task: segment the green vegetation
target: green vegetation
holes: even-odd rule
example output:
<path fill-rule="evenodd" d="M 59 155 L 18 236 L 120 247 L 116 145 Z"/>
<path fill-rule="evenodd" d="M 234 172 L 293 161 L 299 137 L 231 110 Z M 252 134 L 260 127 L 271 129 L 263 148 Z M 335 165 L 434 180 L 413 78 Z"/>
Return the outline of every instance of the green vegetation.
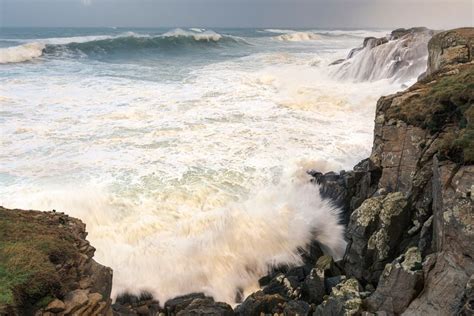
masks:
<path fill-rule="evenodd" d="M 66 261 L 74 256 L 75 247 L 73 244 L 74 238 L 67 230 L 61 227 L 59 222 L 55 222 L 52 218 L 38 217 L 36 212 L 14 211 L 0 208 L 0 305 L 30 305 L 35 304 L 39 307 L 46 305 L 52 300 L 54 296 L 60 295 L 63 287 L 60 276 L 55 266 Z"/>
<path fill-rule="evenodd" d="M 400 119 L 412 125 L 421 127 L 429 130 L 432 134 L 444 132 L 443 139 L 443 143 L 440 149 L 442 159 L 449 159 L 462 164 L 474 162 L 474 67 L 468 66 L 458 68 L 459 72 L 449 75 L 441 76 L 430 82 L 434 78 L 428 78 L 422 87 L 418 86 L 409 98 L 390 108 L 387 113 L 388 118 Z"/>

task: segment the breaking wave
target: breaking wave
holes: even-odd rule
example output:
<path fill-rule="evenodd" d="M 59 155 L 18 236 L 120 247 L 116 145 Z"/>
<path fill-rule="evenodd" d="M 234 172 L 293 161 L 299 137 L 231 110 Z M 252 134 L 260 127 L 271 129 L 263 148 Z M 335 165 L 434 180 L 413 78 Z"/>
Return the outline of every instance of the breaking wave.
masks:
<path fill-rule="evenodd" d="M 34 43 L 29 43 L 17 46 L 4 48 L 0 48 L 0 64 L 15 63 L 29 61 L 33 59 L 41 56 L 45 47 L 45 44 L 40 43 L 32 42 Z"/>
<path fill-rule="evenodd" d="M 213 31 L 199 30 L 201 31 L 193 30 L 188 31 L 180 29 L 176 29 L 160 35 L 153 36 L 149 35 L 143 35 L 129 32 L 116 36 L 91 36 L 60 38 L 54 38 L 42 39 L 16 46 L 0 49 L 0 63 L 15 63 L 29 61 L 42 55 L 49 56 L 60 56 L 66 54 L 78 54 L 82 55 L 99 54 L 104 54 L 123 51 L 129 52 L 138 50 L 153 49 L 162 52 L 174 52 L 178 50 L 183 51 L 195 49 L 205 49 L 211 47 L 219 47 L 229 45 L 249 44 L 241 38 L 217 33 Z"/>
<path fill-rule="evenodd" d="M 321 40 L 323 37 L 319 34 L 318 34 L 311 32 L 295 32 L 291 33 L 287 33 L 274 37 L 277 39 L 282 41 L 299 42 L 304 41 Z"/>
<path fill-rule="evenodd" d="M 333 77 L 337 79 L 350 80 L 358 82 L 363 81 L 374 81 L 384 79 L 390 79 L 394 81 L 405 81 L 415 78 L 426 70 L 428 51 L 427 45 L 431 35 L 428 33 L 425 32 L 406 36 L 396 40 L 388 40 L 387 42 L 377 46 L 371 44 L 370 39 L 365 47 L 355 51 L 347 60 L 338 65 L 333 73 Z M 375 41 L 375 38 L 371 40 Z"/>

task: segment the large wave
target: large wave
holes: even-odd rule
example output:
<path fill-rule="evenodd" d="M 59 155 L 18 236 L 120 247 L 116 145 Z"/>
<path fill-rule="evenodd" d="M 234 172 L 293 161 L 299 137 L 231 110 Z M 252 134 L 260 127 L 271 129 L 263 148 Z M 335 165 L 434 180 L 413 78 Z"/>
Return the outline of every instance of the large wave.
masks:
<path fill-rule="evenodd" d="M 29 43 L 17 46 L 5 48 L 0 49 L 0 64 L 15 63 L 29 61 L 35 58 L 40 57 L 43 53 L 43 49 L 45 48 L 45 44 L 34 42 L 33 43 Z"/>
<path fill-rule="evenodd" d="M 83 55 L 106 54 L 116 52 L 130 52 L 139 50 L 152 49 L 162 52 L 174 52 L 178 51 L 185 52 L 194 49 L 204 49 L 212 47 L 216 48 L 231 45 L 248 44 L 244 39 L 228 35 L 224 35 L 211 31 L 199 31 L 194 30 L 188 31 L 180 29 L 176 29 L 160 35 L 153 36 L 149 35 L 143 35 L 129 32 L 116 36 L 91 36 L 43 39 L 17 46 L 0 49 L 0 63 L 15 63 L 29 61 L 42 55 L 53 56 L 57 56 L 75 54 Z"/>

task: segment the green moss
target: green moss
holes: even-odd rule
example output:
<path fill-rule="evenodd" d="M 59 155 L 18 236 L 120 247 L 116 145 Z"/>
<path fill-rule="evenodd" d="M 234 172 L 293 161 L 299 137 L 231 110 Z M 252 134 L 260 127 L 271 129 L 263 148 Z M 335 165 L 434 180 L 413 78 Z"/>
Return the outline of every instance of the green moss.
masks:
<path fill-rule="evenodd" d="M 75 246 L 70 242 L 75 239 L 56 222 L 46 220 L 42 217 L 30 216 L 38 213 L 7 210 L 0 207 L 0 305 L 32 305 L 45 302 L 47 297 L 53 297 L 61 294 L 62 285 L 60 281 L 60 277 L 55 267 L 58 264 L 64 262 L 74 256 Z"/>
<path fill-rule="evenodd" d="M 474 163 L 474 67 L 470 66 L 459 67 L 456 72 L 446 75 L 427 79 L 411 91 L 411 96 L 399 103 L 389 108 L 387 112 L 387 118 L 400 119 L 412 125 L 427 129 L 433 134 L 444 132 L 442 144 L 440 150 L 442 159 L 448 159 L 460 163 Z"/>

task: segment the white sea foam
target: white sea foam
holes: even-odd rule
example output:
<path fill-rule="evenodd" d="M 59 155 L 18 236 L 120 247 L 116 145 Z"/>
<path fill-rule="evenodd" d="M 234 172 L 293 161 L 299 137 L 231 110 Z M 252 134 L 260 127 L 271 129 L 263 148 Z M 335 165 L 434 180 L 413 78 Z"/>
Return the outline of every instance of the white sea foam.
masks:
<path fill-rule="evenodd" d="M 311 32 L 292 32 L 294 33 L 289 33 L 280 35 L 275 38 L 282 41 L 298 42 L 302 41 L 306 41 L 321 40 L 322 36 L 318 34 Z"/>
<path fill-rule="evenodd" d="M 397 40 L 392 40 L 387 43 L 374 47 L 368 46 L 343 63 L 335 67 L 334 73 L 334 77 L 341 79 L 357 81 L 374 81 L 389 78 L 403 82 L 414 78 L 425 70 L 427 66 L 428 52 L 427 44 L 431 36 L 427 33 L 419 33 L 408 37 L 403 37 Z"/>
<path fill-rule="evenodd" d="M 370 153 L 375 105 L 379 96 L 396 90 L 400 86 L 388 80 L 358 83 L 337 81 L 329 77 L 326 66 L 332 59 L 345 56 L 353 44 L 316 41 L 295 42 L 291 45 L 266 38 L 264 44 L 278 46 L 237 57 L 195 65 L 180 58 L 180 66 L 166 70 L 186 75 L 163 81 L 154 71 L 166 67 L 171 59 L 168 55 L 163 63 L 121 64 L 71 59 L 52 60 L 48 65 L 24 65 L 23 72 L 7 65 L 0 78 L 0 105 L 2 109 L 0 159 L 0 204 L 6 207 L 64 211 L 85 221 L 91 242 L 97 250 L 96 260 L 114 269 L 114 295 L 123 291 L 150 290 L 163 302 L 174 295 L 203 291 L 220 300 L 233 302 L 238 286 L 250 291 L 272 263 L 298 264 L 300 260 L 297 251 L 315 236 L 338 256 L 344 246 L 334 209 L 320 199 L 317 187 L 309 183 L 304 171 L 314 168 L 323 171 L 347 169 Z"/>
<path fill-rule="evenodd" d="M 4 48 L 0 48 L 0 64 L 15 63 L 21 62 L 30 61 L 41 56 L 45 47 L 45 45 L 41 43 L 37 43 L 29 43 L 17 46 L 10 47 Z"/>
<path fill-rule="evenodd" d="M 219 41 L 222 37 L 223 36 L 211 30 L 198 32 L 194 31 L 188 31 L 178 28 L 173 30 L 172 30 L 163 34 L 162 37 L 190 37 L 197 41 L 215 41 L 213 42 Z"/>
<path fill-rule="evenodd" d="M 244 201 L 231 202 L 212 211 L 199 210 L 199 199 L 194 201 L 198 204 L 194 208 L 175 210 L 171 213 L 163 212 L 159 204 L 144 201 L 138 206 L 128 202 L 114 201 L 101 192 L 73 190 L 52 190 L 44 194 L 32 194 L 29 199 L 37 207 L 48 209 L 52 207 L 70 211 L 71 215 L 80 217 L 87 223 L 91 241 L 98 250 L 97 257 L 104 263 L 114 268 L 114 295 L 125 289 L 137 293 L 145 289 L 151 292 L 161 301 L 186 293 L 203 291 L 221 301 L 233 302 L 238 289 L 250 290 L 256 286 L 258 278 L 266 273 L 271 266 L 284 264 L 293 265 L 302 263 L 298 250 L 316 238 L 338 259 L 345 249 L 342 226 L 338 224 L 337 210 L 320 198 L 318 189 L 299 173 L 306 171 L 300 170 L 291 177 L 283 179 L 284 183 L 266 188 Z M 182 203 L 186 204 L 197 196 L 183 197 Z M 29 203 L 20 203 L 20 207 L 31 207 Z"/>

